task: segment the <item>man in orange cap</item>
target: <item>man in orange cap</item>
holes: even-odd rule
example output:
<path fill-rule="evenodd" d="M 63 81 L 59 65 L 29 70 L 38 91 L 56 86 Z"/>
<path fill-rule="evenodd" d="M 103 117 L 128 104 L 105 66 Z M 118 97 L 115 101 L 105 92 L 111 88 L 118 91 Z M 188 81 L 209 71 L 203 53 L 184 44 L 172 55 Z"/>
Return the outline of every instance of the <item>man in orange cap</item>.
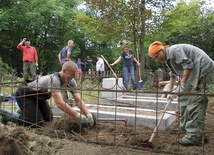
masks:
<path fill-rule="evenodd" d="M 168 67 L 170 71 L 170 90 L 172 90 L 175 83 L 177 76 L 178 78 L 178 84 L 180 87 L 178 94 L 181 92 L 202 93 L 206 92 L 207 93 L 213 77 L 214 69 L 214 62 L 204 51 L 197 47 L 193 46 L 189 44 L 179 44 L 173 45 L 169 47 L 165 47 L 161 42 L 155 40 L 150 46 L 148 51 L 150 56 L 157 61 L 165 63 Z M 182 145 L 187 146 L 195 145 L 198 146 L 204 144 L 204 127 L 206 115 L 206 111 L 208 103 L 208 99 L 207 96 L 199 95 L 186 95 L 185 93 L 181 93 L 179 98 L 180 108 L 180 115 L 179 130 L 186 131 L 186 135 L 183 137 L 178 139 L 177 142 Z"/>

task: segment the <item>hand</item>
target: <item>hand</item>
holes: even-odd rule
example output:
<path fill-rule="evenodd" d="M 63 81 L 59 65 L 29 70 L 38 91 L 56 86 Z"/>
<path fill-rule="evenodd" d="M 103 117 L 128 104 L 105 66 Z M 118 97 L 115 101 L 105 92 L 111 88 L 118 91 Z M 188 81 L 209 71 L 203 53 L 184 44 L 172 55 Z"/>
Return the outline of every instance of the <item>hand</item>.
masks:
<path fill-rule="evenodd" d="M 113 67 L 113 64 L 110 64 L 111 67 Z"/>
<path fill-rule="evenodd" d="M 93 117 L 91 113 L 89 113 L 86 115 L 88 123 L 90 127 L 93 127 L 94 123 L 94 121 Z"/>
<path fill-rule="evenodd" d="M 184 92 L 185 90 L 185 84 L 187 83 L 181 83 L 180 88 L 180 92 Z"/>
<path fill-rule="evenodd" d="M 25 42 L 26 40 L 26 38 L 23 38 L 22 42 Z"/>
<path fill-rule="evenodd" d="M 137 61 L 137 66 L 140 67 L 140 63 L 138 62 Z"/>
<path fill-rule="evenodd" d="M 82 125 L 85 124 L 89 123 L 88 122 L 87 118 L 86 117 L 86 116 L 79 113 L 75 116 L 75 117 L 78 123 Z"/>
<path fill-rule="evenodd" d="M 167 94 L 167 99 L 172 101 L 174 97 L 174 95 L 172 94 Z"/>
<path fill-rule="evenodd" d="M 38 62 L 35 63 L 37 70 L 39 70 L 38 63 Z"/>

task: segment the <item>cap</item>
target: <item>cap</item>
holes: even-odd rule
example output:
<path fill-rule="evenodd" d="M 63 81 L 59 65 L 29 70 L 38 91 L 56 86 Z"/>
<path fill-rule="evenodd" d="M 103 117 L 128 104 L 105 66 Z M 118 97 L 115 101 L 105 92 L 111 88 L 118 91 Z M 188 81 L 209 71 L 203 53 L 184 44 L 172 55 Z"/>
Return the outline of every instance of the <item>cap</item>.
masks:
<path fill-rule="evenodd" d="M 165 49 L 164 48 L 163 44 L 159 41 L 156 41 L 152 43 L 149 47 L 148 54 L 149 52 L 150 57 L 152 57 L 158 52 L 161 50 Z"/>

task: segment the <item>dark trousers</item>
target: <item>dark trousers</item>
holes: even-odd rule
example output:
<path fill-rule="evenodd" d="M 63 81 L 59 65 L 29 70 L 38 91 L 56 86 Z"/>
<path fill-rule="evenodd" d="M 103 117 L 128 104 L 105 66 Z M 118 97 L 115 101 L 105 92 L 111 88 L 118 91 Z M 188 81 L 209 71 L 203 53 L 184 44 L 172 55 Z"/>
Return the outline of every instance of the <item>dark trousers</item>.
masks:
<path fill-rule="evenodd" d="M 35 124 L 40 125 L 42 125 L 42 122 L 46 121 L 48 122 L 53 120 L 53 115 L 50 107 L 46 99 L 39 99 L 38 96 L 36 96 L 26 97 L 23 92 L 28 93 L 24 91 L 24 88 L 18 88 L 17 92 L 16 93 L 16 100 L 21 111 L 20 114 L 20 119 L 23 121 L 19 121 L 20 126 L 21 125 L 25 125 L 26 126 Z"/>

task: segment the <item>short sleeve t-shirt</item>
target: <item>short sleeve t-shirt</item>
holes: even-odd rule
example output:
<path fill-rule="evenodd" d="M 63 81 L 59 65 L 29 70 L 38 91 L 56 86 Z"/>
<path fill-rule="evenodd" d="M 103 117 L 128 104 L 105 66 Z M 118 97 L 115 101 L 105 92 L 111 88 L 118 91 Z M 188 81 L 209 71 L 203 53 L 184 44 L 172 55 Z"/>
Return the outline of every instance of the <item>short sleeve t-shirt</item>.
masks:
<path fill-rule="evenodd" d="M 133 57 L 133 53 L 130 49 L 129 51 L 129 55 L 125 54 L 127 53 L 123 51 L 121 54 L 121 58 L 122 56 L 124 60 L 124 64 L 123 65 L 127 67 L 132 67 L 133 66 L 133 62 L 132 57 Z"/>
<path fill-rule="evenodd" d="M 76 88 L 77 86 L 76 81 L 73 79 L 71 80 L 67 83 L 62 83 L 61 79 L 60 78 L 57 74 L 49 74 L 51 75 L 47 75 L 40 77 L 36 80 L 32 81 L 33 82 L 28 83 L 28 86 L 32 86 L 34 90 L 36 90 L 41 91 L 39 90 L 46 92 L 59 92 L 63 91 L 60 89 L 64 87 L 71 88 Z M 76 92 L 78 91 L 70 89 L 72 90 L 68 90 L 73 94 L 78 93 Z"/>
<path fill-rule="evenodd" d="M 67 46 L 65 46 L 60 52 L 62 64 L 64 64 L 67 60 L 66 61 L 67 56 L 67 52 L 71 52 L 71 47 Z"/>

